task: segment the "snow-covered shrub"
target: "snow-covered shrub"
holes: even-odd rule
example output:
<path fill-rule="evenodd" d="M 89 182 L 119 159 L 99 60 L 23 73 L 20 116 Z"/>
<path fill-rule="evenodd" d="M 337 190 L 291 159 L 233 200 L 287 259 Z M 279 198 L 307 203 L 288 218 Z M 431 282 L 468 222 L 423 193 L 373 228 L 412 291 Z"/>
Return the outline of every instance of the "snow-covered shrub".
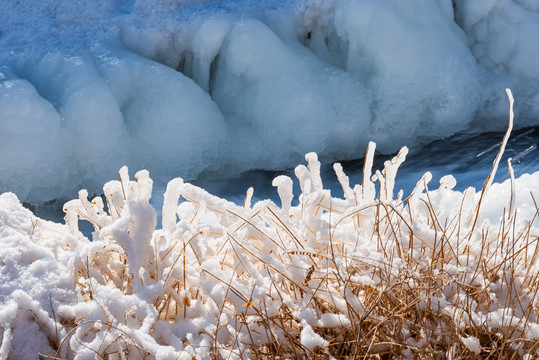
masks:
<path fill-rule="evenodd" d="M 438 190 L 429 191 L 429 172 L 423 176 L 410 196 L 394 195 L 394 179 L 407 153 L 406 147 L 380 171 L 371 172 L 375 147 L 372 142 L 367 151 L 362 184 L 352 187 L 340 164 L 334 166 L 345 197 L 337 198 L 324 188 L 320 173 L 320 163 L 315 153 L 306 154 L 307 166 L 299 165 L 295 172 L 302 190 L 297 207 L 292 205 L 292 179 L 282 175 L 273 180 L 282 202 L 280 206 L 267 199 L 251 205 L 252 189 L 248 193 L 243 207 L 219 198 L 178 178 L 169 183 L 164 196 L 161 227 L 157 229 L 156 212 L 149 203 L 153 185 L 147 171 L 139 171 L 131 181 L 126 167 L 120 169 L 120 179 L 104 185 L 105 203 L 100 196 L 90 201 L 86 190 L 65 205 L 66 225 L 60 225 L 36 218 L 10 193 L 0 195 L 0 293 L 1 359 L 59 358 L 66 359 L 352 358 L 376 355 L 386 358 L 473 358 L 479 356 L 528 358 L 539 356 L 538 242 L 537 209 L 532 196 L 526 203 L 518 203 L 516 195 L 538 190 L 539 173 L 493 186 L 491 181 L 499 159 L 480 194 L 471 188 L 462 193 L 451 190 L 456 181 L 450 176 L 443 178 Z M 95 230 L 90 241 L 77 229 L 80 220 L 92 222 Z M 494 222 L 493 208 L 501 209 L 508 206 Z M 506 204 L 504 192 L 511 195 Z"/>

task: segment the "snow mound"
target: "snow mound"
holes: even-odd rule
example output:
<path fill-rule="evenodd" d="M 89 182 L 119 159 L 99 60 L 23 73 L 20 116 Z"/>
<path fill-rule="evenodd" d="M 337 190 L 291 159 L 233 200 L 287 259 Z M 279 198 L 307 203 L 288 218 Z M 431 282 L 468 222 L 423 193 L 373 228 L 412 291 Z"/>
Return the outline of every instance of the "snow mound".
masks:
<path fill-rule="evenodd" d="M 539 172 L 491 186 L 488 182 L 480 193 L 470 189 L 462 193 L 450 190 L 456 183 L 450 176 L 443 178 L 438 190 L 428 190 L 429 173 L 425 174 L 407 200 L 393 194 L 395 176 L 406 155 L 407 148 L 370 177 L 374 147 L 371 142 L 366 158 L 364 183 L 351 187 L 339 164 L 335 166 L 346 198 L 334 198 L 322 183 L 319 158 L 313 152 L 306 156 L 307 164 L 295 168 L 302 190 L 298 206 L 291 206 L 292 180 L 282 175 L 273 181 L 283 202 L 280 207 L 268 199 L 251 205 L 252 188 L 248 193 L 244 206 L 232 204 L 178 178 L 169 182 L 164 196 L 161 227 L 157 226 L 155 209 L 148 203 L 154 186 L 147 170 L 138 171 L 132 180 L 125 166 L 120 171 L 120 179 L 104 185 L 104 198 L 88 199 L 88 191 L 79 191 L 79 198 L 65 203 L 65 226 L 35 218 L 11 192 L 0 195 L 0 297 L 1 359 L 36 359 L 44 357 L 83 359 L 99 357 L 136 359 L 249 358 L 271 354 L 287 357 L 348 356 L 387 353 L 409 356 L 461 356 L 498 350 L 504 341 L 504 350 L 522 357 L 539 355 L 531 340 L 537 340 L 538 329 L 536 287 L 538 239 L 537 209 L 532 196 L 539 195 Z M 90 241 L 78 229 L 79 221 L 89 221 L 95 230 Z M 504 191 L 513 195 L 509 212 L 504 211 L 507 199 L 498 195 Z M 521 347 L 511 347 L 517 338 Z"/>

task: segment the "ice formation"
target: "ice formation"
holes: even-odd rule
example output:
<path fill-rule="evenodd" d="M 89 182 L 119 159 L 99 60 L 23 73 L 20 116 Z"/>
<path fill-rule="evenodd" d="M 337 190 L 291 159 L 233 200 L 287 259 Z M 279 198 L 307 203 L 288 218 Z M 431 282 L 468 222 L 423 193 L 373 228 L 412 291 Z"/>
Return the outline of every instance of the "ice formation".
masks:
<path fill-rule="evenodd" d="M 463 193 L 451 190 L 456 181 L 450 176 L 443 178 L 437 190 L 428 191 L 428 173 L 419 182 L 414 192 L 407 199 L 393 195 L 394 177 L 407 152 L 404 148 L 396 158 L 352 188 L 340 165 L 335 166 L 346 198 L 334 198 L 322 183 L 319 158 L 311 152 L 295 171 L 302 189 L 298 206 L 291 206 L 292 180 L 282 175 L 273 181 L 282 200 L 281 207 L 267 199 L 250 205 L 251 188 L 244 206 L 232 204 L 178 178 L 169 182 L 164 196 L 161 227 L 156 224 L 156 212 L 149 203 L 153 183 L 147 171 L 138 171 L 132 181 L 125 166 L 120 171 L 119 180 L 108 182 L 103 188 L 105 198 L 88 199 L 88 191 L 80 190 L 79 197 L 65 204 L 66 225 L 58 224 L 37 218 L 11 193 L 0 194 L 0 340 L 0 359 L 29 359 L 48 358 L 93 359 L 99 357 L 114 359 L 208 359 L 218 357 L 236 359 L 276 354 L 287 358 L 389 353 L 408 360 L 419 354 L 451 358 L 504 350 L 520 358 L 533 358 L 539 355 L 535 342 L 539 339 L 537 288 L 539 227 L 535 199 L 539 193 L 539 172 L 497 184 L 487 183 L 480 193 L 471 188 Z M 89 221 L 94 227 L 92 242 L 78 231 L 78 221 Z M 370 174 L 374 144 L 370 143 L 364 173 Z M 503 211 L 509 202 L 516 203 L 512 212 Z M 499 344 L 513 344 L 499 350 Z"/>
<path fill-rule="evenodd" d="M 15 191 L 22 200 L 38 202 L 73 193 L 83 185 L 93 193 L 123 165 L 150 170 L 157 181 L 177 176 L 192 180 L 203 172 L 237 172 L 251 168 L 280 169 L 295 165 L 306 152 L 316 151 L 324 161 L 351 159 L 364 152 L 369 140 L 376 140 L 380 152 L 392 153 L 404 145 L 416 145 L 465 130 L 487 131 L 504 129 L 506 104 L 502 90 L 510 84 L 519 100 L 517 126 L 537 125 L 539 97 L 538 49 L 539 9 L 533 0 L 493 0 L 485 1 L 415 0 L 404 3 L 394 0 L 175 1 L 103 0 L 91 2 L 64 0 L 21 1 L 7 0 L 0 4 L 0 191 Z"/>

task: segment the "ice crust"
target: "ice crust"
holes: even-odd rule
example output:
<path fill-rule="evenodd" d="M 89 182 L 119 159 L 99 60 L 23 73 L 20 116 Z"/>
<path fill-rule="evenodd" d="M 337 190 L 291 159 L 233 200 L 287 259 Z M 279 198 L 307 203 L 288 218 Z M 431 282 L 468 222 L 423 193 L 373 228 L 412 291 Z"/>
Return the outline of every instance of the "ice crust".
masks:
<path fill-rule="evenodd" d="M 519 100 L 517 127 L 539 124 L 539 8 L 533 0 L 449 1 L 412 0 L 405 3 L 394 0 L 173 1 L 97 1 L 49 0 L 21 2 L 9 0 L 0 2 L 0 191 L 13 191 L 24 201 L 40 202 L 72 194 L 83 185 L 93 193 L 123 165 L 148 169 L 158 183 L 177 175 L 192 180 L 204 172 L 238 172 L 254 168 L 277 169 L 294 166 L 309 151 L 317 151 L 323 161 L 351 159 L 363 154 L 369 140 L 375 140 L 381 153 L 393 153 L 403 145 L 417 145 L 465 130 L 488 131 L 504 129 L 507 105 L 503 88 L 510 86 Z"/>

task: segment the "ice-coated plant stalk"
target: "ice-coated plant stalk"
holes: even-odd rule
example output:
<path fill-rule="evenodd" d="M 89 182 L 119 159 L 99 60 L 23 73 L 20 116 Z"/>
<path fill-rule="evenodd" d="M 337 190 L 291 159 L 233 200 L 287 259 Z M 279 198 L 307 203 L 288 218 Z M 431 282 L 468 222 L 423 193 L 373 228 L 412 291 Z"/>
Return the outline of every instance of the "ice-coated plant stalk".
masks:
<path fill-rule="evenodd" d="M 302 192 L 297 206 L 293 206 L 293 180 L 283 175 L 273 180 L 282 203 L 280 207 L 268 199 L 251 204 L 252 189 L 248 191 L 244 204 L 236 205 L 178 178 L 169 183 L 164 195 L 162 229 L 156 229 L 156 213 L 149 202 L 153 186 L 148 171 L 139 171 L 131 181 L 126 167 L 120 170 L 120 181 L 111 181 L 104 186 L 107 210 L 99 197 L 89 202 L 86 191 L 79 192 L 79 198 L 66 203 L 66 226 L 35 219 L 11 194 L 0 195 L 0 227 L 11 258 L 19 259 L 18 270 L 29 276 L 49 268 L 68 277 L 60 289 L 50 288 L 44 298 L 35 299 L 18 289 L 0 310 L 2 332 L 1 359 L 11 357 L 13 333 L 30 330 L 45 346 L 42 358 L 109 359 L 328 358 L 476 358 L 483 357 L 529 359 L 539 356 L 538 279 L 539 230 L 536 225 L 537 209 L 528 220 L 511 216 L 516 210 L 515 198 L 520 180 L 515 178 L 509 162 L 511 180 L 501 186 L 487 181 L 483 193 L 453 191 L 456 181 L 451 175 L 442 178 L 439 188 L 429 192 L 430 173 L 424 174 L 407 200 L 402 201 L 402 192 L 394 199 L 394 179 L 407 151 L 406 147 L 381 171 L 375 170 L 379 197 L 371 180 L 374 149 L 372 142 L 367 152 L 362 186 L 351 186 L 340 164 L 333 167 L 346 195 L 341 200 L 323 188 L 318 158 L 312 153 L 306 156 L 308 167 L 300 164 L 295 170 Z M 510 192 L 508 216 L 500 216 L 499 222 L 488 222 L 479 201 L 492 201 L 495 188 Z M 77 231 L 80 221 L 90 221 L 95 228 L 92 242 Z M 7 256 L 2 271 L 12 266 Z"/>

